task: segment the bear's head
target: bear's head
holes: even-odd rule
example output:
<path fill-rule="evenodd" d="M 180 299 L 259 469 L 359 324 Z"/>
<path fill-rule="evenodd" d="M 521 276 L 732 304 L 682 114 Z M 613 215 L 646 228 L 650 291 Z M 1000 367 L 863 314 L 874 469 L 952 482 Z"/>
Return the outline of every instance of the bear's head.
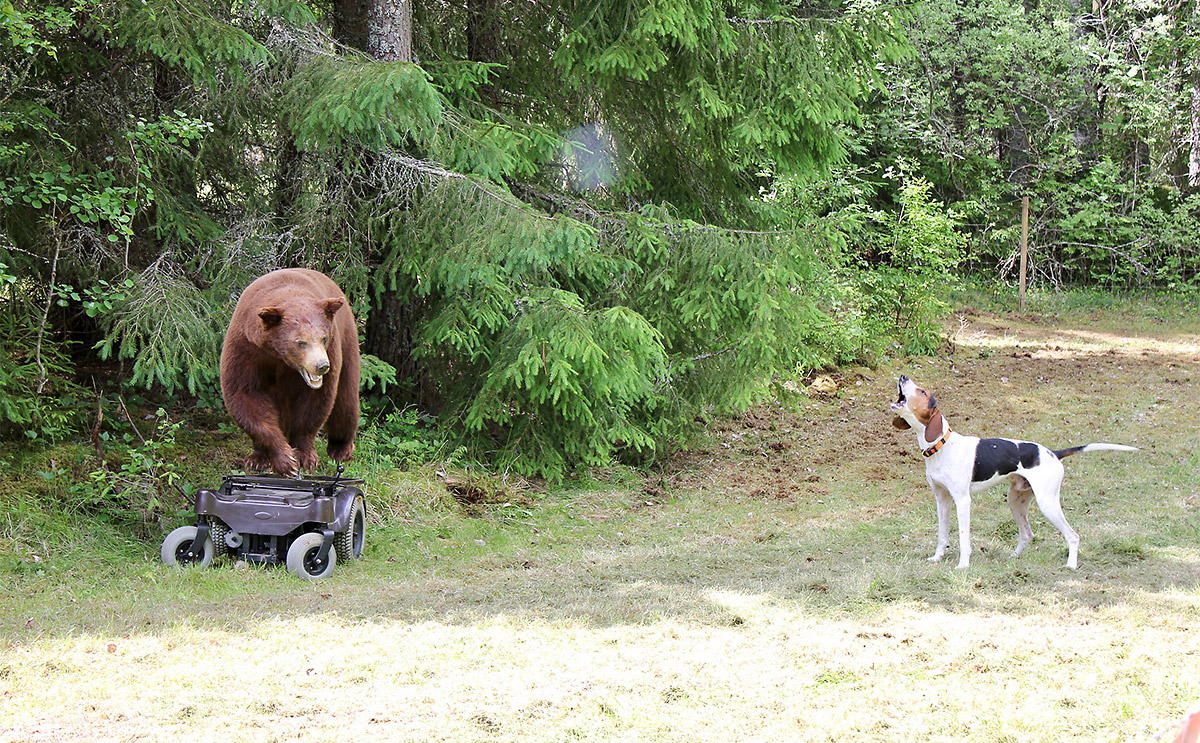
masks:
<path fill-rule="evenodd" d="M 345 304 L 344 298 L 315 299 L 295 296 L 275 305 L 260 308 L 258 314 L 261 324 L 261 333 L 255 342 L 298 372 L 310 388 L 319 389 L 323 385 L 324 377 L 331 369 L 327 348 L 334 336 L 335 330 L 333 318 Z"/>

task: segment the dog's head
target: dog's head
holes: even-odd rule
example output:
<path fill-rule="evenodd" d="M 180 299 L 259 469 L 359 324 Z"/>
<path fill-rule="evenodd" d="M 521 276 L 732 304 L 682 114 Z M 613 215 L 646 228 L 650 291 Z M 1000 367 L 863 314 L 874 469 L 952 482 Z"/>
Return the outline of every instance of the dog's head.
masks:
<path fill-rule="evenodd" d="M 932 394 L 917 386 L 915 382 L 902 374 L 897 381 L 898 399 L 889 406 L 894 415 L 892 424 L 897 428 L 902 430 L 910 428 L 914 425 L 919 425 L 923 428 L 928 426 L 930 422 L 938 412 L 938 404 L 936 399 Z"/>

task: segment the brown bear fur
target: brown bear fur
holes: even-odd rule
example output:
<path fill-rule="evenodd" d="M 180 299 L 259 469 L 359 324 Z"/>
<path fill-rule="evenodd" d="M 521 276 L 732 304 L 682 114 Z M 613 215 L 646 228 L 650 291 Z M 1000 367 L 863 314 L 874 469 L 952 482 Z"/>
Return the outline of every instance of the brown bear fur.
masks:
<path fill-rule="evenodd" d="M 225 337 L 220 365 L 221 390 L 228 412 L 253 441 L 253 452 L 246 462 L 247 469 L 269 470 L 284 476 L 296 475 L 299 469 L 312 470 L 319 464 L 313 441 L 323 425 L 326 431 L 329 456 L 339 463 L 351 459 L 359 420 L 360 361 L 356 323 L 344 294 L 328 276 L 308 269 L 282 269 L 267 274 L 250 283 L 239 299 Z"/>

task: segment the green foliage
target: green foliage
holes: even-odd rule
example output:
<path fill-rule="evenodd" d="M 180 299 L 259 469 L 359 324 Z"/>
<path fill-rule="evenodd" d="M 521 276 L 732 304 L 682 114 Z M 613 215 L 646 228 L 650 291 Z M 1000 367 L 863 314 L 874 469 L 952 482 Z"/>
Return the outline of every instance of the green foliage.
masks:
<path fill-rule="evenodd" d="M 1078 282 L 1118 287 L 1195 283 L 1195 261 L 1185 239 L 1161 240 L 1163 224 L 1184 225 L 1189 218 L 1179 211 L 1198 183 L 1188 170 L 1197 153 L 1190 130 L 1200 94 L 1193 84 L 1198 67 L 1197 16 L 1189 4 L 1165 6 L 1150 12 L 1142 2 L 1111 2 L 1096 16 L 1086 5 L 1058 0 L 1034 5 L 1008 0 L 967 3 L 935 0 L 919 5 L 905 25 L 917 53 L 894 67 L 886 78 L 890 95 L 868 113 L 868 158 L 892 163 L 904 158 L 916 161 L 940 198 L 956 207 L 970 236 L 965 256 L 973 269 L 989 277 L 1015 278 L 1020 234 L 1020 198 L 1031 197 L 1030 278 L 1034 285 L 1058 286 Z"/>
<path fill-rule="evenodd" d="M 353 58 L 349 60 L 319 56 L 309 61 L 292 80 L 285 105 L 299 112 L 295 126 L 298 147 L 316 150 L 335 149 L 351 142 L 373 149 L 406 146 L 410 141 L 425 147 L 433 137 L 442 118 L 441 99 L 425 72 L 419 66 L 408 63 L 378 63 Z"/>
<path fill-rule="evenodd" d="M 360 354 L 360 376 L 362 388 L 366 390 L 376 389 L 382 394 L 386 395 L 388 386 L 396 384 L 396 371 L 395 367 L 370 354 Z"/>
<path fill-rule="evenodd" d="M 367 405 L 367 423 L 360 431 L 356 452 L 356 460 L 366 460 L 368 467 L 379 472 L 397 468 L 413 468 L 443 459 L 447 446 L 444 434 L 438 430 L 435 420 L 412 407 L 401 409 L 392 409 L 381 415 L 373 415 L 373 406 Z M 456 459 L 462 452 L 452 452 L 449 459 Z"/>
<path fill-rule="evenodd" d="M 874 4 L 831 2 L 801 9 L 787 3 L 698 1 L 524 4 L 483 20 L 460 4 L 416 6 L 413 63 L 373 61 L 330 21 L 343 9 L 279 0 L 85 0 L 11 12 L 2 38 L 20 62 L 1 71 L 14 92 L 0 108 L 0 219 L 6 262 L 30 295 L 51 296 L 54 310 L 25 324 L 50 338 L 75 337 L 102 362 L 120 361 L 125 384 L 213 399 L 222 333 L 237 296 L 250 280 L 273 268 L 297 264 L 327 271 L 348 290 L 366 342 L 362 379 L 373 394 L 420 400 L 471 454 L 524 474 L 560 478 L 576 467 L 654 455 L 708 410 L 735 410 L 763 396 L 776 373 L 852 361 L 879 344 L 853 273 L 852 219 L 841 225 L 814 203 L 796 212 L 764 196 L 786 179 L 809 183 L 847 158 L 862 100 L 881 83 L 879 63 L 901 58 L 897 17 Z M 377 452 L 408 434 L 387 431 L 375 429 Z M 388 345 L 397 334 L 412 341 L 398 352 Z"/>
<path fill-rule="evenodd" d="M 145 0 L 137 3 L 97 3 L 107 10 L 115 11 L 115 17 L 103 18 L 95 32 L 103 36 L 110 36 L 117 44 L 133 46 L 137 50 L 185 73 L 199 85 L 214 86 L 228 75 L 238 76 L 244 66 L 267 64 L 271 57 L 263 43 L 233 22 L 237 4 L 217 2 L 197 2 L 186 0 Z M 285 9 L 287 4 L 278 4 L 276 10 Z"/>
<path fill-rule="evenodd" d="M 86 509 L 99 511 L 118 520 L 125 520 L 132 516 L 143 521 L 157 520 L 175 492 L 182 482 L 176 438 L 183 423 L 171 420 L 164 409 L 160 408 L 154 414 L 153 430 L 146 437 L 130 422 L 132 430 L 118 436 L 106 431 L 99 432 L 100 447 L 106 451 L 100 467 L 89 473 L 90 486 L 83 495 L 80 505 Z"/>
<path fill-rule="evenodd" d="M 891 13 L 863 4 L 836 4 L 803 12 L 782 3 L 716 3 L 711 0 L 675 0 L 641 4 L 613 1 L 580 3 L 572 9 L 572 21 L 553 57 L 571 89 L 598 96 L 602 107 L 615 117 L 607 122 L 623 133 L 620 143 L 640 172 L 626 175 L 626 189 L 650 187 L 693 218 L 727 211 L 714 200 L 727 197 L 736 206 L 746 206 L 746 185 L 765 165 L 787 173 L 820 173 L 845 157 L 841 127 L 858 119 L 857 100 L 877 81 L 877 61 L 899 58 L 903 48 Z"/>
<path fill-rule="evenodd" d="M 931 352 L 941 344 L 941 336 L 937 321 L 948 309 L 945 300 L 956 281 L 955 271 L 961 259 L 965 238 L 957 229 L 955 217 L 931 199 L 931 184 L 923 177 L 910 175 L 902 169 L 894 175 L 898 180 L 901 211 L 882 248 L 887 263 L 862 273 L 862 284 L 865 291 L 868 315 L 886 319 L 901 331 L 909 352 Z"/>
<path fill-rule="evenodd" d="M 421 313 L 420 354 L 445 395 L 442 420 L 463 420 L 466 441 L 522 474 L 561 478 L 574 466 L 601 464 L 616 456 L 648 456 L 670 443 L 702 410 L 737 410 L 767 393 L 767 382 L 779 369 L 817 368 L 862 358 L 869 336 L 863 326 L 846 323 L 841 307 L 829 308 L 841 286 L 816 255 L 810 231 L 743 232 L 717 229 L 680 219 L 667 208 L 646 208 L 633 216 L 581 211 L 579 218 L 538 214 L 476 182 L 437 173 L 409 172 L 406 178 L 422 180 L 409 197 L 410 208 L 389 213 L 376 232 L 389 236 L 376 290 L 408 297 Z M 840 229 L 828 228 L 827 240 L 845 239 Z M 892 333 L 872 337 L 876 344 Z"/>
<path fill-rule="evenodd" d="M 67 31 L 74 25 L 74 15 L 89 11 L 98 4 L 96 0 L 82 0 L 67 7 L 51 4 L 36 4 L 29 8 L 17 8 L 11 0 L 3 0 L 0 4 L 0 26 L 8 46 L 29 56 L 44 54 L 52 58 L 57 58 L 57 47 L 47 35 Z"/>
<path fill-rule="evenodd" d="M 134 281 L 128 279 L 121 284 L 122 290 L 103 297 L 102 302 L 90 299 L 89 311 L 109 310 L 99 316 L 108 331 L 96 347 L 100 359 L 133 359 L 130 383 L 147 387 L 157 384 L 170 393 L 182 384 L 192 395 L 199 394 L 204 387 L 215 383 L 217 375 L 215 360 L 219 358 L 227 316 L 213 311 L 210 301 L 190 283 L 179 276 L 156 265 L 151 267 Z"/>
<path fill-rule="evenodd" d="M 53 337 L 39 337 L 29 301 L 28 290 L 4 263 L 0 262 L 0 328 L 6 343 L 0 357 L 0 439 L 23 438 L 28 441 L 59 441 L 75 431 L 78 413 L 75 402 L 80 389 L 69 380 L 70 361 L 61 344 Z"/>
<path fill-rule="evenodd" d="M 468 432 L 479 432 L 495 426 L 503 429 L 501 464 L 523 474 L 561 477 L 572 462 L 588 466 L 608 464 L 615 449 L 652 450 L 655 441 L 636 416 L 649 402 L 665 371 L 665 356 L 659 335 L 645 319 L 623 306 L 589 312 L 577 295 L 558 290 L 520 300 L 518 316 L 500 333 L 490 354 L 487 378 L 467 409 L 464 422 Z"/>

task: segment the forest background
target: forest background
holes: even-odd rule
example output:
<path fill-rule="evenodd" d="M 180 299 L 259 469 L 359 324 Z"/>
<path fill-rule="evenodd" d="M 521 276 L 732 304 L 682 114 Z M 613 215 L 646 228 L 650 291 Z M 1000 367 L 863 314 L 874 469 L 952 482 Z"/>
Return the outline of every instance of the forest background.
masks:
<path fill-rule="evenodd" d="M 88 467 L 90 498 L 125 501 L 124 487 L 151 478 L 139 510 L 152 514 L 174 471 L 163 452 L 180 423 L 163 410 L 145 436 L 129 408 L 163 406 L 226 427 L 216 376 L 221 339 L 237 296 L 252 279 L 276 267 L 305 266 L 328 272 L 350 296 L 361 327 L 368 429 L 399 462 L 420 455 L 423 430 L 496 469 L 557 480 L 584 466 L 647 461 L 686 437 L 697 423 L 787 391 L 787 382 L 823 368 L 933 350 L 943 341 L 937 322 L 956 283 L 1014 281 L 1022 197 L 1030 198 L 1030 281 L 1038 289 L 1078 286 L 1194 294 L 1200 258 L 1200 5 L 1194 0 L 1080 0 L 730 2 L 687 0 L 565 2 L 361 0 L 91 0 L 0 3 L 0 430 L 10 453 L 90 438 L 100 465 Z"/>

